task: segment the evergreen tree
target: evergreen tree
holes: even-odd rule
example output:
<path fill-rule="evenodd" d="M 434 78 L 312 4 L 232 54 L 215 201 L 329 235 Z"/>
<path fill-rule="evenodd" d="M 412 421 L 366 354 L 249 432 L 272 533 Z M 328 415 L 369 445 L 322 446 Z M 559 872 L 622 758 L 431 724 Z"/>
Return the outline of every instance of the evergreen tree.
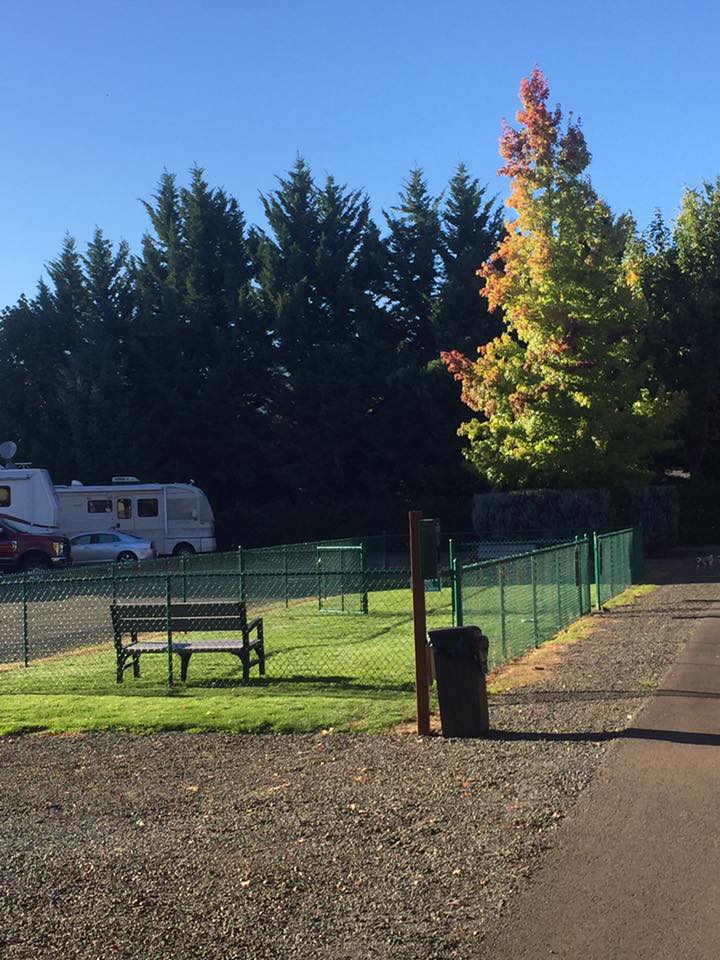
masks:
<path fill-rule="evenodd" d="M 388 231 L 387 243 L 388 261 L 387 295 L 395 331 L 401 347 L 401 365 L 406 355 L 410 364 L 425 364 L 436 357 L 436 347 L 433 327 L 433 318 L 440 279 L 440 259 L 441 241 L 439 201 L 431 196 L 421 169 L 414 168 L 400 193 L 398 205 L 385 214 Z"/>
<path fill-rule="evenodd" d="M 434 317 L 436 354 L 444 350 L 457 349 L 469 354 L 479 344 L 487 343 L 501 332 L 501 319 L 488 312 L 486 301 L 481 295 L 485 280 L 478 273 L 478 265 L 486 262 L 499 243 L 502 233 L 502 217 L 494 198 L 486 198 L 486 188 L 481 186 L 477 178 L 471 178 L 465 165 L 460 162 L 449 184 L 446 202 L 441 214 L 441 236 L 439 249 L 443 270 L 443 280 Z"/>
<path fill-rule="evenodd" d="M 128 246 L 122 241 L 115 252 L 111 243 L 98 228 L 81 259 L 82 277 L 78 277 L 79 262 L 74 259 L 70 276 L 57 265 L 54 270 L 60 290 L 66 288 L 72 279 L 77 287 L 73 347 L 66 360 L 60 399 L 68 426 L 78 472 L 86 479 L 105 480 L 120 469 L 135 441 L 133 387 L 128 354 L 133 328 L 135 302 L 132 266 Z"/>
<path fill-rule="evenodd" d="M 314 503 L 322 513 L 343 493 L 350 498 L 373 489 L 372 467 L 375 442 L 375 408 L 380 403 L 386 379 L 381 369 L 386 358 L 378 343 L 384 332 L 378 303 L 383 279 L 377 268 L 381 256 L 377 229 L 370 219 L 369 200 L 360 192 L 346 189 L 329 176 L 322 188 L 317 187 L 307 164 L 301 157 L 286 177 L 278 179 L 278 188 L 263 199 L 269 230 L 255 234 L 259 302 L 262 316 L 277 345 L 277 364 L 282 378 L 275 404 L 284 455 L 285 496 L 309 510 Z"/>
<path fill-rule="evenodd" d="M 669 460 L 669 465 L 682 466 L 696 479 L 704 474 L 720 477 L 720 181 L 705 184 L 702 190 L 686 190 L 672 234 L 657 213 L 649 231 L 641 271 L 643 290 L 651 309 L 645 350 L 659 381 L 671 390 L 683 391 L 688 399 L 688 409 L 678 425 L 679 455 Z"/>
<path fill-rule="evenodd" d="M 132 359 L 139 435 L 145 440 L 140 454 L 144 473 L 168 479 L 195 479 L 220 501 L 254 503 L 267 481 L 269 444 L 267 402 L 271 342 L 259 319 L 251 289 L 252 271 L 244 218 L 236 202 L 222 190 L 209 188 L 200 169 L 192 170 L 190 187 L 178 190 L 174 175 L 163 174 L 153 203 L 145 204 L 154 230 L 143 240 L 143 254 L 137 270 L 138 309 L 133 341 Z"/>
<path fill-rule="evenodd" d="M 67 429 L 58 399 L 66 346 L 56 316 L 49 289 L 41 280 L 35 299 L 22 298 L 14 305 L 5 309 L 0 320 L 0 435 L 18 442 L 22 458 L 56 470 L 71 470 L 73 466 L 70 446 L 66 440 Z"/>
<path fill-rule="evenodd" d="M 66 236 L 59 257 L 49 263 L 47 268 L 51 284 L 40 281 L 36 297 L 30 302 L 25 297 L 3 314 L 0 341 L 0 376 L 6 396 L 3 405 L 9 422 L 5 429 L 9 436 L 17 438 L 24 458 L 46 466 L 62 479 L 76 470 L 75 448 L 68 436 L 68 421 L 62 393 L 69 364 L 74 356 L 86 301 L 81 262 L 73 239 Z"/>

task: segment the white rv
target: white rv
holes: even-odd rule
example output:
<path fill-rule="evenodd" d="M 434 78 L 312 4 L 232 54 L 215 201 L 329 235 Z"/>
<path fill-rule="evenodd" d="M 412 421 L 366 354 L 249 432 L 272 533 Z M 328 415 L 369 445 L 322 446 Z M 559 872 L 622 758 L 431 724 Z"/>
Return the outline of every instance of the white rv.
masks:
<path fill-rule="evenodd" d="M 12 461 L 17 449 L 13 442 L 0 443 L 0 516 L 10 520 L 28 533 L 59 532 L 71 537 L 79 533 L 99 532 L 116 529 L 152 540 L 159 555 L 185 555 L 215 551 L 216 547 L 213 511 L 204 493 L 193 484 L 144 484 L 134 477 L 115 477 L 111 484 L 87 486 L 76 480 L 68 486 L 54 485 L 47 471 Z"/>
<path fill-rule="evenodd" d="M 24 531 L 30 533 L 50 533 L 59 531 L 59 501 L 48 472 L 40 469 L 32 469 L 29 465 L 9 463 L 4 467 L 0 462 L 0 516 L 11 521 Z"/>
<path fill-rule="evenodd" d="M 208 500 L 202 490 L 192 484 L 176 484 L 142 483 L 135 477 L 115 477 L 110 485 L 85 485 L 76 480 L 68 486 L 56 485 L 55 490 L 59 503 L 59 527 L 69 537 L 82 533 L 115 529 L 140 536 L 154 542 L 157 552 L 164 555 L 187 555 L 214 551 L 216 547 L 213 513 Z"/>

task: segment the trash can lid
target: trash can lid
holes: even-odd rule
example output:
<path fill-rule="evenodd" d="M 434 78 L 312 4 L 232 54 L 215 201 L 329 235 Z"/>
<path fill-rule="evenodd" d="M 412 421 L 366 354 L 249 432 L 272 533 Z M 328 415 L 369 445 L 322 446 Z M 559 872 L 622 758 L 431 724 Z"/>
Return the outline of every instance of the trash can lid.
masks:
<path fill-rule="evenodd" d="M 430 630 L 428 634 L 429 645 L 442 654 L 449 657 L 483 662 L 487 660 L 489 645 L 488 638 L 484 636 L 480 628 L 474 625 L 453 627 Z"/>

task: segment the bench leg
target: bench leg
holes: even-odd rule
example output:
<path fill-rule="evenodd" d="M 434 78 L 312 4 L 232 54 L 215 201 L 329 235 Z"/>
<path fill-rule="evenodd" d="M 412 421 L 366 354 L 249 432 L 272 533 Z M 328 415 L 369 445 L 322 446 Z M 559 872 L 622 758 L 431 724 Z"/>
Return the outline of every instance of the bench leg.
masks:
<path fill-rule="evenodd" d="M 187 676 L 188 668 L 190 660 L 192 653 L 185 652 L 181 652 L 179 655 L 181 660 L 181 681 L 184 682 L 187 680 Z"/>
<path fill-rule="evenodd" d="M 117 665 L 116 682 L 119 684 L 123 682 L 124 678 L 124 658 L 121 654 L 117 654 Z"/>
<path fill-rule="evenodd" d="M 140 678 L 140 654 L 133 654 L 133 661 L 132 665 L 133 669 L 133 675 L 135 679 Z"/>
<path fill-rule="evenodd" d="M 264 638 L 264 625 L 261 620 L 258 627 L 258 635 L 259 643 L 257 648 L 259 664 L 259 671 L 260 675 L 265 675 L 265 661 Z"/>

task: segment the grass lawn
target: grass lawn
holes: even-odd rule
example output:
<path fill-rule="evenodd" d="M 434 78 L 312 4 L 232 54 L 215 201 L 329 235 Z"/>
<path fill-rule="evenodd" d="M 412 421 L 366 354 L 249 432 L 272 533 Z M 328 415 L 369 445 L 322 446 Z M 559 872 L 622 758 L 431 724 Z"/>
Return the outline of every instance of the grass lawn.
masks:
<path fill-rule="evenodd" d="M 302 732 L 326 728 L 377 731 L 414 718 L 414 653 L 410 590 L 393 589 L 369 594 L 369 614 L 324 612 L 310 599 L 250 606 L 250 615 L 264 617 L 268 673 L 262 679 L 254 668 L 250 684 L 242 685 L 239 660 L 230 655 L 196 655 L 191 661 L 187 684 L 178 683 L 179 661 L 175 661 L 175 687 L 168 689 L 166 655 L 144 655 L 139 681 L 128 671 L 123 685 L 115 683 L 115 660 L 106 597 L 82 597 L 71 618 L 58 607 L 58 637 L 63 635 L 63 623 L 91 623 L 90 641 L 44 657 L 37 641 L 39 631 L 31 621 L 30 636 L 36 646 L 29 668 L 19 664 L 0 664 L 0 734 L 34 731 L 62 732 L 117 729 L 147 732 L 166 730 L 253 732 Z M 517 583 L 504 586 L 502 606 L 498 587 L 464 584 L 466 622 L 479 623 L 491 640 L 492 667 L 524 655 L 536 645 L 530 585 Z M 577 618 L 579 601 L 575 584 L 537 586 L 536 599 L 538 641 L 549 639 Z M 450 590 L 427 594 L 428 629 L 451 624 Z M 652 587 L 633 588 L 605 606 L 626 602 Z M 42 613 L 44 631 L 51 621 L 48 607 Z"/>
<path fill-rule="evenodd" d="M 128 670 L 122 686 L 115 682 L 115 654 L 109 635 L 103 642 L 32 660 L 28 668 L 15 664 L 0 665 L 0 734 L 32 730 L 67 731 L 120 729 L 150 732 L 155 730 L 306 731 L 321 728 L 379 730 L 414 716 L 414 655 L 410 591 L 406 589 L 372 592 L 369 596 L 369 614 L 321 612 L 315 599 L 250 607 L 250 615 L 264 617 L 268 674 L 262 679 L 254 667 L 250 684 L 242 685 L 239 660 L 228 654 L 205 654 L 193 656 L 186 685 L 177 682 L 170 692 L 167 683 L 167 658 L 163 655 L 144 655 L 141 661 L 142 677 L 137 681 Z M 428 628 L 451 624 L 450 590 L 427 594 Z M 92 618 L 93 597 L 83 598 L 84 607 Z M 98 638 L 109 629 L 104 621 L 98 625 Z M 179 660 L 175 659 L 175 678 L 179 677 Z"/>

